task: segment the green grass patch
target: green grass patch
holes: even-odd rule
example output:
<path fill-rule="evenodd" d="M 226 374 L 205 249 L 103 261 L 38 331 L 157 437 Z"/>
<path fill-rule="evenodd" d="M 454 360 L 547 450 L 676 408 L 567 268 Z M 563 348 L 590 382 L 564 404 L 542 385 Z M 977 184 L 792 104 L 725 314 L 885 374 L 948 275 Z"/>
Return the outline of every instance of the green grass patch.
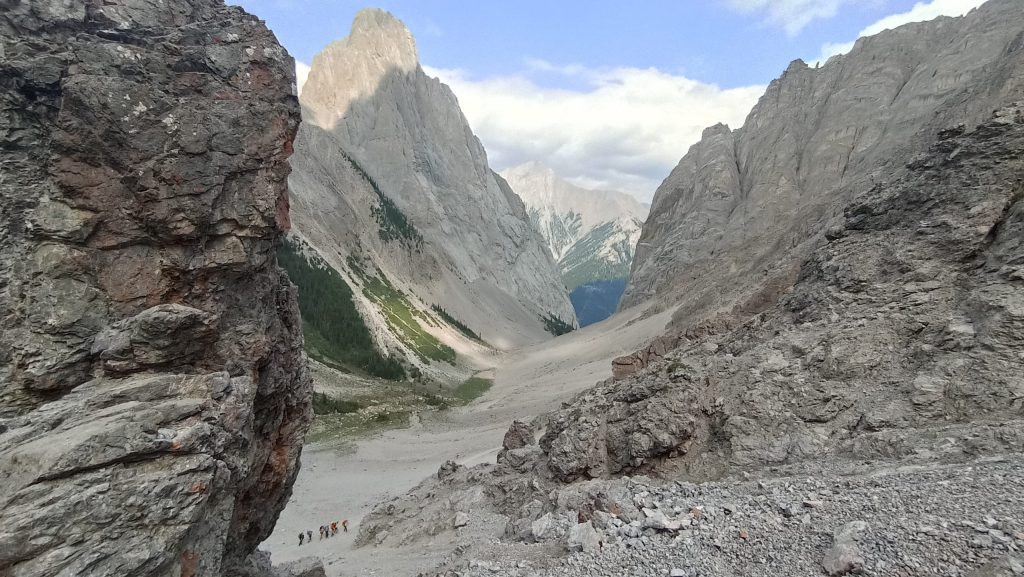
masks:
<path fill-rule="evenodd" d="M 376 349 L 370 334 L 354 303 L 352 290 L 337 272 L 316 257 L 311 261 L 292 240 L 285 239 L 278 251 L 278 261 L 299 290 L 298 298 L 307 352 L 310 356 L 328 365 L 343 371 L 354 369 L 382 378 L 392 380 L 401 380 L 405 378 L 405 370 L 397 360 L 381 355 Z"/>
<path fill-rule="evenodd" d="M 454 364 L 456 360 L 455 350 L 441 342 L 423 328 L 417 318 L 424 314 L 414 308 L 404 294 L 390 283 L 386 278 L 367 277 L 362 291 L 365 296 L 377 304 L 383 313 L 389 325 L 399 339 L 405 344 L 424 362 L 438 361 Z"/>
<path fill-rule="evenodd" d="M 468 403 L 478 398 L 488 391 L 493 384 L 493 380 L 479 377 L 471 377 L 462 383 L 455 389 L 453 393 L 456 398 L 464 403 Z"/>
<path fill-rule="evenodd" d="M 408 427 L 410 415 L 409 411 L 396 410 L 392 411 L 371 412 L 363 411 L 353 413 L 337 413 L 322 415 L 317 415 L 309 432 L 306 437 L 306 443 L 336 443 L 354 439 L 392 429 Z"/>
<path fill-rule="evenodd" d="M 359 403 L 355 401 L 335 398 L 323 393 L 314 392 L 312 399 L 314 414 L 318 415 L 355 413 L 359 411 L 361 407 Z"/>

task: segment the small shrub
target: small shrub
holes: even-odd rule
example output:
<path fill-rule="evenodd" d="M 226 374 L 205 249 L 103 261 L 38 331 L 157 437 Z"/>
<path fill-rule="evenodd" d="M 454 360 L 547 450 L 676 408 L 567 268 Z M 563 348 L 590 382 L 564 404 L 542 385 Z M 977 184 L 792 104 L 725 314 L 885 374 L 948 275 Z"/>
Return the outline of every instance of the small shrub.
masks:
<path fill-rule="evenodd" d="M 550 314 L 540 318 L 544 324 L 546 331 L 555 336 L 559 336 L 571 332 L 576 329 L 571 324 L 567 323 L 558 317 L 552 314 Z"/>

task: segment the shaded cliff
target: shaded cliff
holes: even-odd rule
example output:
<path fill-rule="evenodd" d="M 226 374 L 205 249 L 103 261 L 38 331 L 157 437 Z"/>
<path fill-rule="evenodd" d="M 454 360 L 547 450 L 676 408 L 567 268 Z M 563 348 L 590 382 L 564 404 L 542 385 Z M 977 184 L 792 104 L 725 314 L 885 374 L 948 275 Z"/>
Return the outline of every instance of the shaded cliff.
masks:
<path fill-rule="evenodd" d="M 116 2 L 7 2 L 0 17 L 0 320 L 0 518 L 0 573 L 7 575 L 154 575 L 220 576 L 233 573 L 270 532 L 297 473 L 302 438 L 312 416 L 295 291 L 276 264 L 275 247 L 288 227 L 287 160 L 299 119 L 292 60 L 261 21 L 217 0 L 123 0 Z"/>
<path fill-rule="evenodd" d="M 822 239 L 830 221 L 854 195 L 901 176 L 908 156 L 926 149 L 940 131 L 961 122 L 972 127 L 1002 106 L 1024 97 L 1024 21 L 1018 0 L 992 0 L 966 16 L 908 25 L 860 40 L 848 55 L 834 57 L 818 69 L 797 61 L 769 87 L 740 129 L 734 131 L 723 125 L 708 128 L 658 190 L 640 239 L 622 308 L 648 301 L 679 307 L 677 322 L 684 330 L 710 319 L 726 325 L 764 308 L 792 285 L 800 262 Z"/>
<path fill-rule="evenodd" d="M 424 370 L 448 370 L 415 345 L 415 337 L 402 333 L 409 323 L 390 320 L 387 301 L 400 301 L 420 330 L 453 346 L 474 347 L 431 311 L 434 306 L 442 308 L 492 346 L 503 349 L 548 338 L 543 319 L 553 315 L 574 326 L 575 318 L 568 296 L 542 240 L 530 226 L 523 203 L 488 166 L 485 150 L 471 131 L 450 89 L 421 70 L 414 41 L 405 26 L 391 15 L 378 9 L 359 12 L 348 37 L 326 47 L 314 60 L 301 97 L 304 121 L 296 142 L 291 186 L 296 232 L 353 286 L 361 311 L 374 328 L 380 347 L 410 359 Z"/>

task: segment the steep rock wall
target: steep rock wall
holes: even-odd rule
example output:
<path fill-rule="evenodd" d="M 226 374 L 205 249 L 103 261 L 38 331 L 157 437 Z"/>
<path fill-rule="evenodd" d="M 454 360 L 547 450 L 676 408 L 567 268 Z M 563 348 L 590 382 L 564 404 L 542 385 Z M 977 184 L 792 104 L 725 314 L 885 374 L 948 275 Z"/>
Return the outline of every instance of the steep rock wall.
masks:
<path fill-rule="evenodd" d="M 315 59 L 301 97 L 305 121 L 297 140 L 292 189 L 297 231 L 334 267 L 351 273 L 350 257 L 369 264 L 401 289 L 415 295 L 422 303 L 443 307 L 495 347 L 505 349 L 548 338 L 542 319 L 550 314 L 575 325 L 573 310 L 552 258 L 529 222 L 523 203 L 488 166 L 485 151 L 469 127 L 450 88 L 421 70 L 413 38 L 403 24 L 390 14 L 378 9 L 359 12 L 348 37 L 326 47 Z"/>
<path fill-rule="evenodd" d="M 567 527 L 581 528 L 600 511 L 626 522 L 654 516 L 636 509 L 649 506 L 630 493 L 624 506 L 613 485 L 594 481 L 628 475 L 701 482 L 720 478 L 783 479 L 788 489 L 794 478 L 864 472 L 870 480 L 894 470 L 921 470 L 956 463 L 973 464 L 988 460 L 1019 464 L 1024 447 L 1024 323 L 1024 105 L 1008 105 L 971 131 L 961 127 L 942 132 L 928 153 L 908 160 L 906 173 L 895 181 L 870 189 L 847 205 L 824 243 L 806 259 L 791 293 L 732 331 L 693 337 L 654 366 L 621 380 L 608 380 L 531 423 L 512 423 L 496 463 L 467 468 L 450 463 L 405 496 L 378 505 L 361 523 L 359 543 L 411 543 L 450 529 L 457 511 L 474 519 L 503 514 L 506 539 L 553 541 L 550 513 L 573 512 Z M 730 520 L 729 535 L 738 532 Z"/>
<path fill-rule="evenodd" d="M 309 391 L 294 289 L 276 264 L 275 245 L 289 225 L 286 178 L 298 116 L 292 60 L 261 21 L 217 0 L 120 0 L 112 2 L 6 2 L 0 15 L 0 470 L 0 573 L 6 575 L 219 576 L 235 572 L 272 527 L 291 490 L 310 414 Z"/>
<path fill-rule="evenodd" d="M 722 125 L 708 128 L 657 191 L 639 241 L 622 308 L 650 301 L 679 308 L 676 319 L 681 331 L 707 321 L 730 326 L 769 305 L 792 286 L 800 262 L 822 239 L 825 231 L 853 196 L 902 175 L 906 158 L 925 149 L 942 129 L 961 123 L 976 125 L 1002 106 L 1024 98 L 1024 27 L 1019 0 L 992 0 L 966 16 L 912 24 L 859 40 L 849 54 L 833 58 L 817 69 L 796 60 L 769 88 L 738 131 Z"/>

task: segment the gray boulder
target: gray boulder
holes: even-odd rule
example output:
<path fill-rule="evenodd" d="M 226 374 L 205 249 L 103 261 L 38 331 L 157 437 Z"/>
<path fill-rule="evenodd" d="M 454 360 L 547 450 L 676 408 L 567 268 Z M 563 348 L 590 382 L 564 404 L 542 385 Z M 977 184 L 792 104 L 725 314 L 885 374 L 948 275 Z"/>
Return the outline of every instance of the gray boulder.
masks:
<path fill-rule="evenodd" d="M 602 545 L 602 534 L 595 529 L 592 523 L 588 522 L 575 524 L 570 527 L 567 538 L 567 549 L 570 551 L 592 553 L 599 552 Z"/>

